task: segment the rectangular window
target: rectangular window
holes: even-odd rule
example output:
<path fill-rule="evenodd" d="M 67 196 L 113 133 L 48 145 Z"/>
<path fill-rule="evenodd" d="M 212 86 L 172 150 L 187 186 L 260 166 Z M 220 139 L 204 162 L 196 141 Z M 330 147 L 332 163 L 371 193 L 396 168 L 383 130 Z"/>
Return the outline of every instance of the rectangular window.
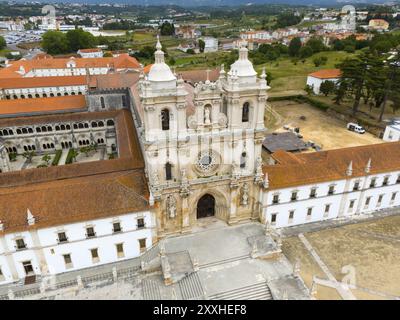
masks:
<path fill-rule="evenodd" d="M 367 197 L 366 200 L 365 205 L 368 206 L 370 202 L 371 198 L 372 197 Z"/>
<path fill-rule="evenodd" d="M 289 211 L 288 225 L 289 223 L 290 225 L 293 221 L 294 215 L 294 211 Z"/>
<path fill-rule="evenodd" d="M 396 198 L 397 192 L 393 192 L 391 197 L 391 201 L 394 201 Z"/>
<path fill-rule="evenodd" d="M 315 198 L 316 196 L 316 188 L 312 188 L 310 192 L 310 198 Z"/>
<path fill-rule="evenodd" d="M 296 201 L 297 199 L 297 191 L 293 191 L 295 192 L 292 192 L 291 199 L 291 201 Z"/>
<path fill-rule="evenodd" d="M 333 195 L 335 191 L 335 186 L 329 186 L 328 195 Z"/>
<path fill-rule="evenodd" d="M 122 230 L 121 226 L 119 222 L 115 222 L 114 224 L 113 222 L 113 233 L 117 233 L 122 231 Z"/>
<path fill-rule="evenodd" d="M 307 219 L 310 219 L 312 215 L 312 208 L 308 208 L 307 211 Z"/>
<path fill-rule="evenodd" d="M 349 209 L 353 209 L 354 208 L 355 200 L 351 200 L 350 202 Z"/>
<path fill-rule="evenodd" d="M 372 178 L 370 182 L 370 188 L 374 188 L 376 184 L 376 178 Z"/>
<path fill-rule="evenodd" d="M 72 265 L 72 261 L 71 256 L 70 254 L 64 254 L 63 256 L 66 269 L 69 269 L 73 267 Z"/>
<path fill-rule="evenodd" d="M 399 184 L 400 182 L 400 173 L 397 178 L 396 183 Z"/>
<path fill-rule="evenodd" d="M 118 258 L 123 258 L 124 256 L 124 254 L 123 243 L 119 243 L 121 244 L 116 244 L 116 246 L 117 254 Z"/>
<path fill-rule="evenodd" d="M 4 280 L 4 275 L 3 275 L 1 267 L 0 268 L 0 280 Z"/>
<path fill-rule="evenodd" d="M 145 223 L 143 218 L 139 218 L 138 220 L 137 218 L 137 228 L 143 228 L 145 227 Z"/>
<path fill-rule="evenodd" d="M 96 236 L 96 234 L 94 230 L 94 227 L 87 227 L 86 230 L 86 236 L 87 238 L 91 238 Z"/>
<path fill-rule="evenodd" d="M 386 176 L 386 178 L 385 176 L 382 184 L 383 186 L 387 186 L 389 181 L 389 176 Z"/>
<path fill-rule="evenodd" d="M 25 249 L 26 247 L 26 245 L 23 239 L 21 237 L 20 239 L 16 239 L 16 247 L 18 250 Z"/>
<path fill-rule="evenodd" d="M 275 225 L 277 216 L 277 214 L 272 214 L 271 217 L 271 224 L 274 225 Z"/>
<path fill-rule="evenodd" d="M 146 250 L 146 238 L 142 238 L 144 239 L 140 239 L 138 240 L 139 242 L 140 251 L 142 252 L 142 251 Z"/>
<path fill-rule="evenodd" d="M 58 235 L 58 242 L 60 243 L 67 242 L 68 240 L 68 239 L 65 232 L 59 232 Z"/>
<path fill-rule="evenodd" d="M 354 191 L 360 190 L 359 189 L 360 183 L 361 182 L 357 181 L 354 183 L 353 190 Z"/>
<path fill-rule="evenodd" d="M 99 262 L 99 260 L 98 249 L 96 248 L 94 249 L 92 249 L 90 250 L 92 258 L 92 262 L 95 263 Z"/>
<path fill-rule="evenodd" d="M 383 196 L 385 195 L 379 195 L 377 206 L 378 204 L 378 206 L 382 204 L 381 203 L 383 199 Z"/>
<path fill-rule="evenodd" d="M 326 204 L 328 205 L 325 205 L 324 217 L 327 217 L 329 214 L 330 208 L 330 204 Z"/>
<path fill-rule="evenodd" d="M 275 194 L 274 196 L 273 194 L 273 199 L 272 203 L 275 204 L 279 203 L 279 194 Z"/>

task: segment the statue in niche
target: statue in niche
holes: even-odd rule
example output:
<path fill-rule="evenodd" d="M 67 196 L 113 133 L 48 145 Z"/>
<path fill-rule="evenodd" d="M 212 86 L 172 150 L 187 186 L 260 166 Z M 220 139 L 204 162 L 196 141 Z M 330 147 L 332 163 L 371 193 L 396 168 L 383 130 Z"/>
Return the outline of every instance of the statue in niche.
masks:
<path fill-rule="evenodd" d="M 245 206 L 248 204 L 249 194 L 248 196 L 249 191 L 249 187 L 247 183 L 245 183 L 242 188 L 242 193 L 241 204 Z"/>
<path fill-rule="evenodd" d="M 167 209 L 168 217 L 172 219 L 176 217 L 176 202 L 174 197 L 172 196 L 168 196 L 167 201 Z"/>
<path fill-rule="evenodd" d="M 211 124 L 211 120 L 210 115 L 211 112 L 209 107 L 205 107 L 204 112 L 204 121 L 205 125 L 209 125 Z"/>

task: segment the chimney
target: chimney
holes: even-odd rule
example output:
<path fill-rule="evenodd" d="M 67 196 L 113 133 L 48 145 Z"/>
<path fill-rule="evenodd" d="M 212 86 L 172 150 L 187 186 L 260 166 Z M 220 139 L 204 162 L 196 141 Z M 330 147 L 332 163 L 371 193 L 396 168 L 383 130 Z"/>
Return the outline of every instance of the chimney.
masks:
<path fill-rule="evenodd" d="M 368 162 L 365 168 L 365 173 L 368 174 L 370 173 L 371 167 L 371 158 L 369 158 Z"/>
<path fill-rule="evenodd" d="M 35 224 L 35 218 L 29 209 L 28 207 L 27 212 L 27 219 L 28 225 L 32 226 L 33 225 Z"/>
<path fill-rule="evenodd" d="M 353 172 L 353 168 L 352 161 L 350 161 L 349 165 L 346 171 L 346 175 L 348 176 L 352 176 Z"/>

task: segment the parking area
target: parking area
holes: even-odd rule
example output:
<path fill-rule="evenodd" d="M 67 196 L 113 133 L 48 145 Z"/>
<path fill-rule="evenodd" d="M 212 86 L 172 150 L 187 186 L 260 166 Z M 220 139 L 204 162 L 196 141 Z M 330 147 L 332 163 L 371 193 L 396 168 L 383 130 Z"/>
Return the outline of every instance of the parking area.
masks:
<path fill-rule="evenodd" d="M 323 148 L 321 150 L 326 150 L 333 149 L 371 144 L 380 143 L 384 141 L 369 133 L 360 134 L 346 130 L 346 122 L 335 118 L 331 116 L 327 113 L 307 104 L 294 102 L 294 101 L 285 100 L 283 101 L 269 102 L 273 109 L 278 113 L 279 117 L 273 121 L 266 121 L 267 129 L 271 132 L 281 132 L 286 130 L 282 126 L 287 126 L 295 128 L 299 127 L 304 141 L 312 141 Z"/>
<path fill-rule="evenodd" d="M 339 227 L 312 232 L 305 232 L 304 235 L 323 262 L 338 281 L 344 281 L 351 271 L 356 288 L 351 289 L 352 294 L 358 299 L 392 299 L 400 296 L 400 283 L 399 279 L 400 267 L 398 260 L 400 253 L 400 214 L 354 224 L 345 225 Z M 301 266 L 300 275 L 310 289 L 313 276 L 323 279 L 328 278 L 317 262 L 303 244 L 298 236 L 292 236 L 284 239 L 282 248 L 284 253 L 293 264 L 299 258 Z M 321 285 L 316 285 L 316 299 L 342 299 L 335 289 Z"/>

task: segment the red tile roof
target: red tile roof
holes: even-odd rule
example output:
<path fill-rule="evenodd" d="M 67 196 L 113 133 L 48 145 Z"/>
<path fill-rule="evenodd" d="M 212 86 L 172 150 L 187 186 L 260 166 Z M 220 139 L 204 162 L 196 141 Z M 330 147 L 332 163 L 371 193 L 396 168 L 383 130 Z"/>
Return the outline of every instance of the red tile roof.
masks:
<path fill-rule="evenodd" d="M 63 76 L 61 77 L 37 77 L 15 78 L 0 78 L 0 89 L 17 89 L 28 88 L 49 87 L 70 86 L 85 85 L 87 80 L 86 76 Z"/>
<path fill-rule="evenodd" d="M 0 100 L 0 117 L 6 117 L 13 116 L 21 114 L 35 114 L 57 112 L 65 112 L 76 111 L 81 110 L 86 108 L 86 100 L 84 96 L 80 95 L 74 96 L 51 97 L 45 98 L 22 99 L 8 100 Z"/>
<path fill-rule="evenodd" d="M 341 70 L 339 69 L 324 69 L 312 73 L 308 75 L 317 78 L 324 79 L 339 78 L 341 75 Z"/>
<path fill-rule="evenodd" d="M 365 168 L 370 158 L 371 164 L 370 174 L 375 174 L 394 171 L 400 171 L 400 142 L 391 142 L 347 148 L 337 149 L 319 152 L 295 154 L 283 151 L 277 151 L 271 155 L 278 163 L 274 165 L 264 165 L 263 172 L 268 174 L 271 189 L 277 189 L 317 183 L 346 179 L 346 170 L 352 160 L 353 172 L 353 177 L 356 177 L 365 175 Z"/>

